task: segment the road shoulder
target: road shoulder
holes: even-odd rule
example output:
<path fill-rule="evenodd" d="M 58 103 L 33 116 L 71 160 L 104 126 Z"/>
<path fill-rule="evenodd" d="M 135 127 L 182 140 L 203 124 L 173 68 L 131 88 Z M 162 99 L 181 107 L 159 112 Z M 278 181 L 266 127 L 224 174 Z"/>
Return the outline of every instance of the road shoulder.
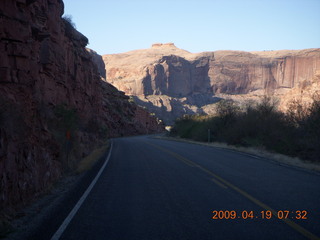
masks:
<path fill-rule="evenodd" d="M 228 145 L 224 143 L 210 142 L 210 143 L 194 141 L 192 140 L 182 138 L 165 136 L 154 136 L 153 138 L 187 143 L 194 144 L 211 147 L 225 149 L 225 150 L 234 151 L 250 155 L 253 157 L 270 160 L 275 162 L 281 165 L 285 165 L 306 170 L 315 172 L 320 174 L 320 163 L 318 164 L 313 162 L 305 161 L 301 160 L 301 159 L 267 151 L 265 149 L 261 149 L 250 147 L 247 148 L 243 147 L 239 147 L 231 145 Z"/>
<path fill-rule="evenodd" d="M 109 148 L 90 169 L 81 173 L 77 173 L 66 175 L 54 185 L 54 187 L 40 197 L 35 202 L 24 208 L 17 214 L 17 218 L 11 222 L 11 232 L 3 239 L 6 240 L 30 239 L 35 240 L 50 239 L 55 232 L 90 184 L 105 161 L 105 159 L 108 154 L 110 148 Z"/>

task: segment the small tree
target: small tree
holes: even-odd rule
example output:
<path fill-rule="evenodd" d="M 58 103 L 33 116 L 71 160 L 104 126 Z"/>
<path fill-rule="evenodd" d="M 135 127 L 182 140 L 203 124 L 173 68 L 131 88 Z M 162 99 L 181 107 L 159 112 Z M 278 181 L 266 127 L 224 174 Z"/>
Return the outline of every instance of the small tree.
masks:
<path fill-rule="evenodd" d="M 257 106 L 257 111 L 264 116 L 267 116 L 277 111 L 277 107 L 279 102 L 278 100 L 269 96 L 264 96 L 260 102 Z"/>
<path fill-rule="evenodd" d="M 229 99 L 227 100 L 223 100 L 219 101 L 216 105 L 216 109 L 217 117 L 219 117 L 223 122 L 226 125 L 236 118 L 235 117 L 239 114 L 240 110 L 240 108 L 233 100 Z"/>
<path fill-rule="evenodd" d="M 309 113 L 310 110 L 308 105 L 307 104 L 303 104 L 301 100 L 293 99 L 288 105 L 288 109 L 286 113 L 286 117 L 288 122 L 293 126 L 297 128 L 301 127 L 305 122 L 308 117 Z"/>
<path fill-rule="evenodd" d="M 73 22 L 72 17 L 73 19 L 72 15 L 64 15 L 62 18 L 66 24 L 70 26 L 74 29 L 76 29 L 76 24 Z"/>

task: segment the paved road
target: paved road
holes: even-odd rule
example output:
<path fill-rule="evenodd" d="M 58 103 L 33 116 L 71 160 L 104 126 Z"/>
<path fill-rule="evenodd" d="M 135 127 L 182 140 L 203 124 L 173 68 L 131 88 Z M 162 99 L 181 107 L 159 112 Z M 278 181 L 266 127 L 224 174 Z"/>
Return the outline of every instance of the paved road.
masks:
<path fill-rule="evenodd" d="M 299 239 L 317 238 L 320 234 L 320 175 L 315 173 L 280 165 L 269 160 L 257 158 L 246 154 L 215 148 L 172 141 L 161 140 L 145 137 L 113 139 L 113 146 L 109 161 L 94 187 L 64 231 L 60 239 L 66 240 L 73 239 L 117 239 L 121 240 L 132 239 L 184 239 Z M 234 211 L 238 214 L 235 219 L 212 219 L 215 211 Z M 274 216 L 270 219 L 266 219 L 269 210 L 274 212 L 290 210 L 287 220 L 281 220 Z M 306 219 L 295 219 L 295 217 L 303 218 L 306 213 Z M 221 212 L 220 217 L 225 217 Z"/>

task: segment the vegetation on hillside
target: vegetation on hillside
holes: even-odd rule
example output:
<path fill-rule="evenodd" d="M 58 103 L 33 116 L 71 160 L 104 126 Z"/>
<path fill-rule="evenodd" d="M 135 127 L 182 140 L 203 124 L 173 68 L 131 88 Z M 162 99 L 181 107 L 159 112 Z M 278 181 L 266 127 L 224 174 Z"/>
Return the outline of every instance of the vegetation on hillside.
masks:
<path fill-rule="evenodd" d="M 207 141 L 224 142 L 228 144 L 248 147 L 251 146 L 264 148 L 268 150 L 291 156 L 296 156 L 302 159 L 320 162 L 320 95 L 315 95 L 311 104 L 303 104 L 299 101 L 295 100 L 290 103 L 289 110 L 285 113 L 277 110 L 277 101 L 269 97 L 265 97 L 259 102 L 249 102 L 242 107 L 231 100 L 223 100 L 216 104 L 216 115 L 212 116 L 186 116 L 176 121 L 171 133 L 172 136 L 177 136 L 192 139 L 198 141 Z"/>

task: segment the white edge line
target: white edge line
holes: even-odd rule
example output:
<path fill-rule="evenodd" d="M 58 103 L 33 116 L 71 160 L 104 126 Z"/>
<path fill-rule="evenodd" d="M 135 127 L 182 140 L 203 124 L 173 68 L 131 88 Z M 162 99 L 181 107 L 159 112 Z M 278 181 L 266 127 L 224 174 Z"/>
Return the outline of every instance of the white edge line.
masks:
<path fill-rule="evenodd" d="M 104 170 L 110 158 L 112 150 L 113 144 L 112 140 L 111 142 L 111 145 L 108 156 L 107 157 L 103 165 L 94 179 L 81 197 L 69 214 L 59 228 L 52 237 L 51 240 L 59 240 L 61 236 L 73 218 L 76 214 L 79 209 L 89 194 L 96 183 L 100 176 Z"/>

